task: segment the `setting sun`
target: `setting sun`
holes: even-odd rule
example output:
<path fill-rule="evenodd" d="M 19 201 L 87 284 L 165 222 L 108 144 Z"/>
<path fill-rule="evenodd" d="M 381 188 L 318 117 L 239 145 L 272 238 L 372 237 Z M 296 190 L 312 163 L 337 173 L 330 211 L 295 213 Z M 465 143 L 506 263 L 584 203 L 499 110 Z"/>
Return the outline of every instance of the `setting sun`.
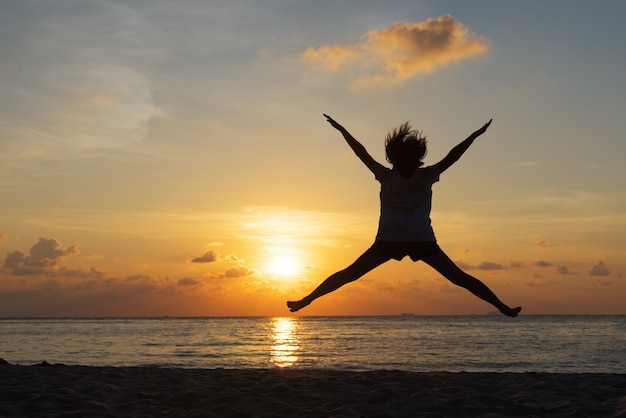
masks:
<path fill-rule="evenodd" d="M 288 276 L 296 274 L 300 271 L 301 267 L 293 258 L 287 255 L 281 255 L 276 258 L 270 261 L 268 265 L 268 270 L 270 274 L 281 276 Z"/>

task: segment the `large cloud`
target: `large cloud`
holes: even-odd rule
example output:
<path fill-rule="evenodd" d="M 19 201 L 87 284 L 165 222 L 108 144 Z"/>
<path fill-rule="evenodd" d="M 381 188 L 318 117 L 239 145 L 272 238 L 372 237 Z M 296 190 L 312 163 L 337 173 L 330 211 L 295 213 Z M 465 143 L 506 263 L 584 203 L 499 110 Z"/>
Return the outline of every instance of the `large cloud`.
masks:
<path fill-rule="evenodd" d="M 63 259 L 72 254 L 78 253 L 78 246 L 72 245 L 63 249 L 59 241 L 53 238 L 39 238 L 38 242 L 31 247 L 28 255 L 19 250 L 7 254 L 4 263 L 4 268 L 8 270 L 15 275 L 44 274 L 62 265 Z"/>
<path fill-rule="evenodd" d="M 397 22 L 390 27 L 382 30 L 371 30 L 364 35 L 361 42 L 349 46 L 331 45 L 316 48 L 310 47 L 300 55 L 301 59 L 321 64 L 324 69 L 335 72 L 343 65 L 351 61 L 353 69 L 358 69 L 359 75 L 356 83 L 363 85 L 371 85 L 402 81 L 424 73 L 429 73 L 440 67 L 487 52 L 487 43 L 483 37 L 471 33 L 467 27 L 449 15 L 443 15 L 436 19 L 430 18 L 423 22 L 415 23 Z"/>

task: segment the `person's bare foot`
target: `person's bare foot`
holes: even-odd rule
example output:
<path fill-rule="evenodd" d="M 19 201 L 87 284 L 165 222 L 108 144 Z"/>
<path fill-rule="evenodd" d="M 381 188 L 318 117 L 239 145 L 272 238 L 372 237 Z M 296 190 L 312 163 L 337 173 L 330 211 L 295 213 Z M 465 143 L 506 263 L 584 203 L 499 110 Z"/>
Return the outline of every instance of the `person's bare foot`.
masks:
<path fill-rule="evenodd" d="M 303 308 L 309 304 L 311 302 L 307 302 L 303 299 L 299 301 L 289 301 L 287 302 L 287 306 L 290 310 L 291 312 L 295 312 Z"/>
<path fill-rule="evenodd" d="M 500 312 L 507 316 L 512 317 L 517 317 L 518 315 L 522 309 L 521 307 L 511 308 L 510 308 L 507 306 L 506 306 L 502 308 L 501 307 Z"/>

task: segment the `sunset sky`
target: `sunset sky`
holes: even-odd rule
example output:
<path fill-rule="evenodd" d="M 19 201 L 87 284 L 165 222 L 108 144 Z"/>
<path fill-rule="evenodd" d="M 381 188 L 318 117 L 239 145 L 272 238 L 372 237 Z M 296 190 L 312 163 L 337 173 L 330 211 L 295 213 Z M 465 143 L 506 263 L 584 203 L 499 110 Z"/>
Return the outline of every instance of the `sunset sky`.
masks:
<path fill-rule="evenodd" d="M 316 1 L 26 0 L 0 3 L 0 316 L 95 316 L 290 315 L 284 301 L 303 297 L 328 275 L 347 266 L 374 241 L 378 216 L 378 184 L 322 115 L 327 112 L 359 139 L 379 162 L 385 163 L 383 141 L 388 130 L 408 120 L 427 135 L 429 147 L 425 165 L 437 163 L 447 151 L 493 117 L 493 125 L 435 185 L 432 218 L 439 244 L 458 265 L 490 286 L 507 304 L 524 306 L 523 314 L 626 314 L 626 108 L 625 1 L 558 1 Z M 304 309 L 297 315 L 444 314 L 485 314 L 493 308 L 449 283 L 425 264 L 393 261 Z"/>

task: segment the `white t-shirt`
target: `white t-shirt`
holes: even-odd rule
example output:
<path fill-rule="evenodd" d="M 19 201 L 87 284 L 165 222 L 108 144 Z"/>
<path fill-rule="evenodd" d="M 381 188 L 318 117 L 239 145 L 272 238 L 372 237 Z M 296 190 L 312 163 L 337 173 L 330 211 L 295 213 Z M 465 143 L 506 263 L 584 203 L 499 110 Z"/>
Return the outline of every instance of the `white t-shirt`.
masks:
<path fill-rule="evenodd" d="M 379 224 L 376 241 L 403 242 L 414 242 L 418 241 L 437 242 L 431 225 L 430 215 L 432 198 L 432 185 L 439 180 L 439 169 L 438 165 L 420 168 L 409 178 L 402 177 L 399 172 L 380 165 L 373 170 L 376 178 L 381 183 L 380 200 L 381 204 Z"/>

